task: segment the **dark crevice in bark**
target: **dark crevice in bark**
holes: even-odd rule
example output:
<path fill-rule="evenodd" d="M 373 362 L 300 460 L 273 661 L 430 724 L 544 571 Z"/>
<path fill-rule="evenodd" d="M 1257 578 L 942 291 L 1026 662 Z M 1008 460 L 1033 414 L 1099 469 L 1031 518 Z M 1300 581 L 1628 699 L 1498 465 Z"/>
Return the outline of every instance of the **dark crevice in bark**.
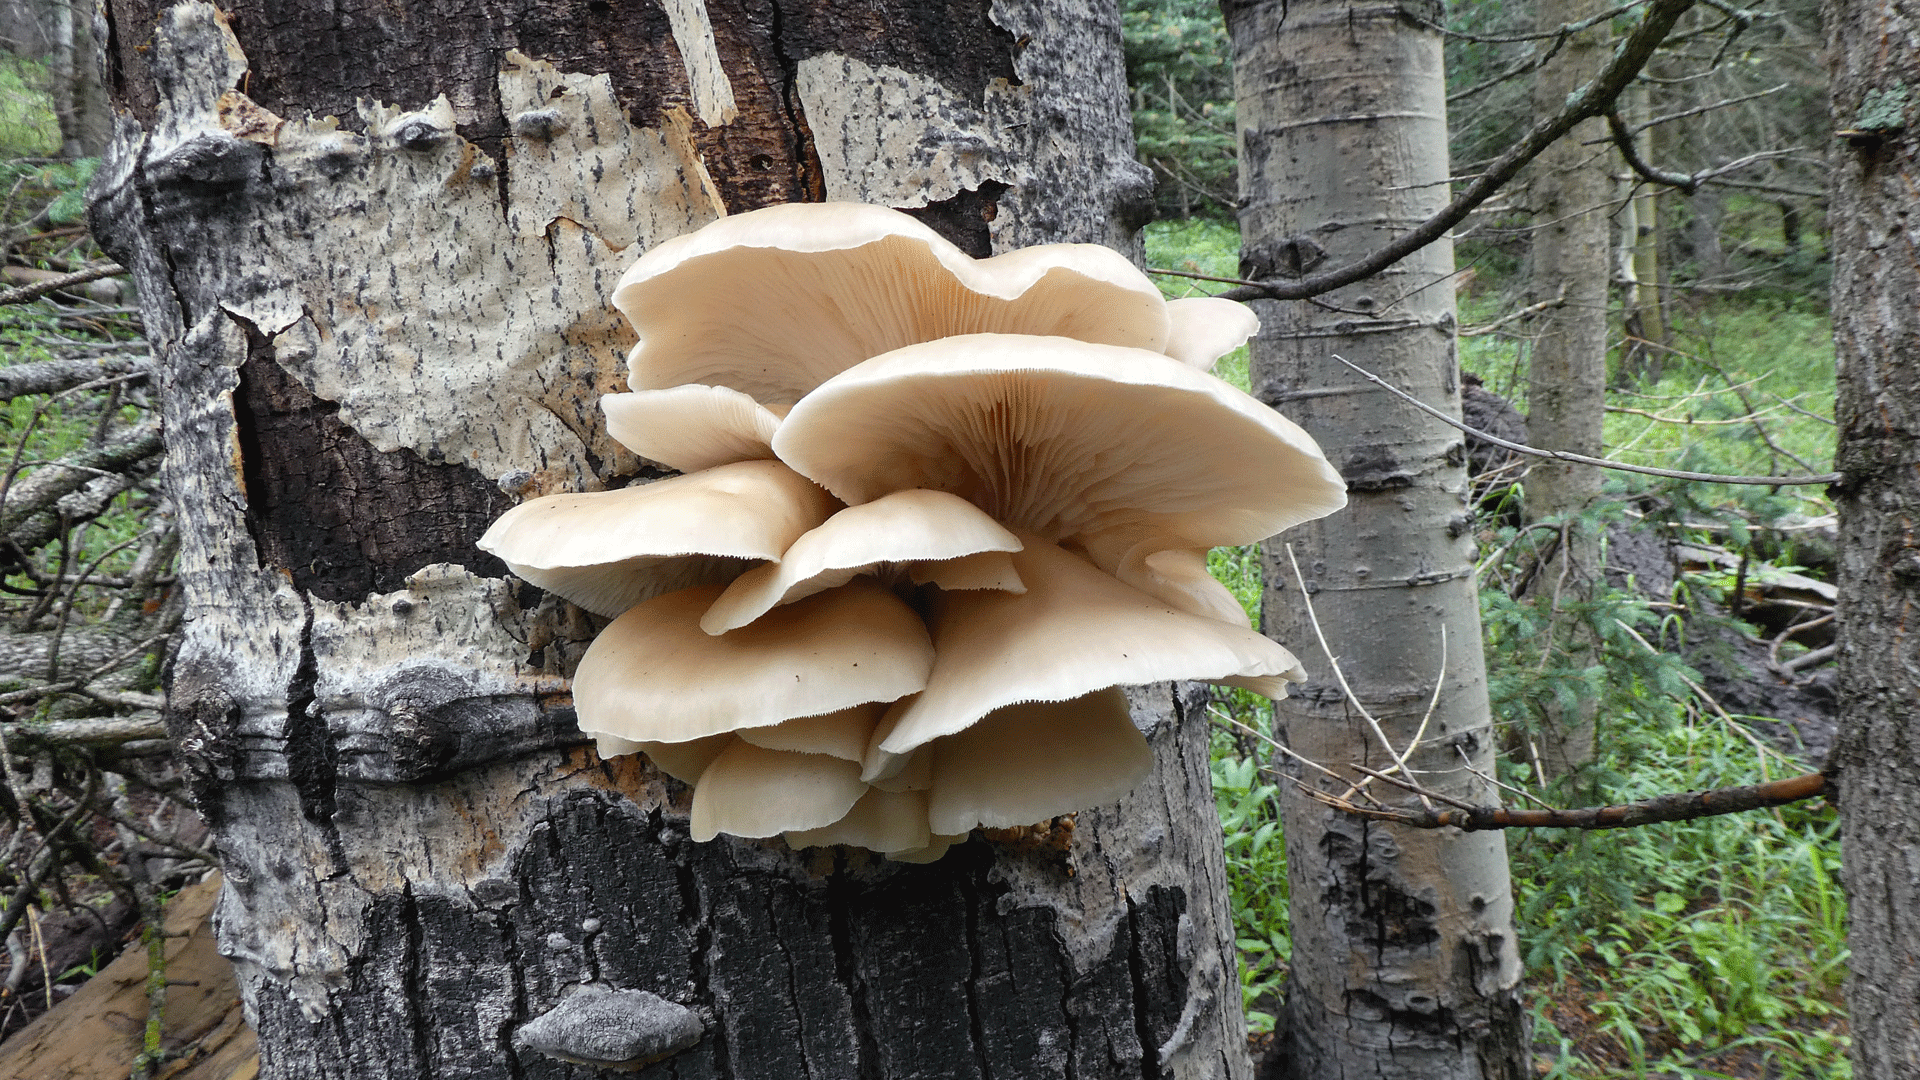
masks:
<path fill-rule="evenodd" d="M 1157 1055 L 1157 1045 L 1149 1016 L 1150 1004 L 1154 999 L 1147 982 L 1139 908 L 1133 897 L 1129 896 L 1126 901 L 1128 934 L 1129 940 L 1126 957 L 1133 993 L 1133 1025 L 1141 1047 L 1140 1070 L 1142 1080 L 1162 1080 Z"/>
<path fill-rule="evenodd" d="M 987 1042 L 981 1009 L 980 995 L 984 969 L 982 930 L 980 915 L 981 894 L 970 877 L 962 883 L 962 897 L 965 913 L 965 930 L 971 964 L 964 990 L 967 1009 L 969 1038 L 980 1076 L 985 1080 L 993 1080 L 994 1075 L 986 1050 Z"/>
<path fill-rule="evenodd" d="M 989 224 L 997 217 L 999 199 L 1010 189 L 1008 185 L 994 181 L 984 181 L 978 189 L 963 190 L 953 197 L 918 208 L 908 208 L 904 212 L 919 220 L 975 258 L 985 258 L 992 255 L 992 236 Z"/>
<path fill-rule="evenodd" d="M 872 1015 L 868 1007 L 866 985 L 858 973 L 852 940 L 851 909 L 861 886 L 853 880 L 845 851 L 836 851 L 834 871 L 827 881 L 827 903 L 830 935 L 834 953 L 837 981 L 848 989 L 857 1039 L 858 1061 L 857 1080 L 882 1080 Z"/>
<path fill-rule="evenodd" d="M 313 613 L 307 604 L 301 629 L 299 663 L 287 690 L 285 754 L 287 774 L 298 795 L 303 817 L 323 832 L 332 861 L 331 874 L 343 873 L 349 861 L 335 821 L 337 766 L 336 750 L 324 713 L 315 707 L 318 667 L 312 641 Z"/>
<path fill-rule="evenodd" d="M 770 41 L 783 75 L 782 106 L 795 143 L 792 165 L 794 186 L 805 202 L 825 201 L 824 170 L 818 155 L 812 131 L 799 96 L 797 81 L 799 59 L 791 54 L 785 37 L 789 19 L 779 0 L 772 2 L 772 20 Z"/>
<path fill-rule="evenodd" d="M 411 1033 L 413 1053 L 418 1070 L 417 1080 L 434 1080 L 430 1066 L 432 1055 L 430 1037 L 431 1029 L 422 1015 L 427 989 L 424 969 L 425 931 L 411 883 L 404 883 L 401 890 L 399 913 L 405 938 L 402 966 L 402 982 L 407 1020 L 406 1029 Z"/>
<path fill-rule="evenodd" d="M 714 928 L 712 914 L 703 901 L 698 874 L 692 863 L 693 851 L 690 844 L 676 837 L 675 841 L 664 841 L 668 831 L 662 811 L 655 809 L 646 818 L 646 830 L 655 836 L 662 837 L 679 891 L 679 922 L 691 941 L 689 952 L 690 977 L 695 1001 L 712 1001 L 712 956 Z M 712 1058 L 717 1064 L 727 1061 L 726 1028 L 724 1021 L 709 1025 L 707 1037 L 712 1044 Z"/>

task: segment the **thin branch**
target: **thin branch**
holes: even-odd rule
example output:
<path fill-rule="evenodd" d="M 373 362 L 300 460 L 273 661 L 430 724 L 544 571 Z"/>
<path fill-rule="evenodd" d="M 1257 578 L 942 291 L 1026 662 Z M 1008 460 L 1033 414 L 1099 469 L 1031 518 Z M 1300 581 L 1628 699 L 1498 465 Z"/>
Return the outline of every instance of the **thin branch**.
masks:
<path fill-rule="evenodd" d="M 1535 124 L 1521 140 L 1507 150 L 1444 209 L 1391 243 L 1358 260 L 1311 277 L 1292 281 L 1272 281 L 1228 291 L 1224 296 L 1234 300 L 1271 299 L 1279 300 L 1302 299 L 1332 290 L 1373 275 L 1446 234 L 1450 230 L 1549 146 L 1584 120 L 1601 115 L 1642 68 L 1682 14 L 1694 5 L 1695 0 L 1653 0 L 1639 23 L 1619 45 L 1602 73 L 1571 95 L 1558 113 Z"/>
<path fill-rule="evenodd" d="M 1664 794 L 1632 803 L 1564 809 L 1529 810 L 1502 806 L 1438 809 L 1421 812 L 1410 809 L 1339 805 L 1323 793 L 1313 792 L 1323 801 L 1355 816 L 1391 821 L 1418 828 L 1434 829 L 1452 827 L 1467 831 L 1525 828 L 1609 829 L 1688 820 L 1779 806 L 1831 794 L 1830 780 L 1824 773 L 1810 773 L 1760 784 L 1696 792 Z M 1402 786 L 1410 786 L 1383 776 L 1383 780 Z"/>
<path fill-rule="evenodd" d="M 1649 182 L 1673 187 L 1689 195 L 1697 190 L 1701 179 L 1692 175 L 1661 170 L 1643 160 L 1635 146 L 1632 133 L 1616 111 L 1608 111 L 1606 118 L 1613 143 L 1632 170 Z"/>
<path fill-rule="evenodd" d="M 1566 302 L 1567 285 L 1563 284 L 1558 295 L 1554 298 L 1533 304 L 1488 323 L 1459 329 L 1459 337 L 1485 336 L 1496 332 L 1504 326 L 1542 312 L 1564 306 Z"/>
<path fill-rule="evenodd" d="M 88 267 L 68 274 L 18 287 L 0 292 L 0 306 L 15 305 L 31 301 L 49 293 L 108 277 L 123 275 L 129 272 L 117 264 L 110 263 Z"/>
<path fill-rule="evenodd" d="M 1712 474 L 1641 466 L 1563 451 L 1545 450 L 1506 440 L 1467 425 L 1430 406 L 1337 354 L 1334 358 L 1366 379 L 1431 416 L 1477 439 L 1525 455 L 1664 478 L 1699 482 L 1764 486 L 1832 484 L 1841 481 L 1841 474 L 1833 473 L 1804 476 L 1767 477 Z"/>

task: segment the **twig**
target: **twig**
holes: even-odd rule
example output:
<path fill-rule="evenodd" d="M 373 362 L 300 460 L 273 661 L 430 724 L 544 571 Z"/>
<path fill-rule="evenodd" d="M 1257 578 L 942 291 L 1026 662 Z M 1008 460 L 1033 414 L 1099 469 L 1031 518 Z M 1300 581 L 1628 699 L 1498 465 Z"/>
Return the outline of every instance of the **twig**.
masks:
<path fill-rule="evenodd" d="M 1496 446 L 1526 455 L 1658 477 L 1699 482 L 1767 486 L 1832 484 L 1841 481 L 1840 473 L 1779 477 L 1738 476 L 1653 468 L 1562 451 L 1545 450 L 1506 440 L 1467 425 L 1430 406 L 1341 356 L 1333 355 L 1334 359 L 1349 367 L 1366 379 L 1435 418 L 1467 434 Z"/>
<path fill-rule="evenodd" d="M 1830 780 L 1824 773 L 1810 773 L 1760 784 L 1695 792 L 1665 794 L 1627 804 L 1561 809 L 1528 810 L 1500 806 L 1430 810 L 1423 813 L 1409 809 L 1340 805 L 1323 793 L 1312 792 L 1323 801 L 1353 815 L 1427 829 L 1451 827 L 1472 831 L 1518 828 L 1571 828 L 1592 830 L 1622 828 L 1655 823 L 1691 820 L 1783 805 L 1830 794 Z"/>
<path fill-rule="evenodd" d="M 1460 328 L 1459 337 L 1472 337 L 1492 334 L 1504 326 L 1542 312 L 1565 306 L 1567 286 L 1563 284 L 1558 295 L 1552 299 L 1539 302 L 1520 309 L 1489 323 Z"/>
<path fill-rule="evenodd" d="M 1291 543 L 1285 549 L 1301 592 L 1303 604 L 1318 643 L 1347 699 L 1366 721 L 1388 755 L 1401 772 L 1411 775 L 1404 757 L 1396 751 L 1376 718 L 1367 710 L 1349 684 L 1336 658 L 1331 652 L 1317 617 L 1303 577 L 1299 570 Z"/>
<path fill-rule="evenodd" d="M 89 267 L 64 275 L 0 292 L 0 306 L 16 305 L 30 301 L 49 293 L 108 277 L 123 275 L 128 272 L 117 264 L 109 263 Z"/>

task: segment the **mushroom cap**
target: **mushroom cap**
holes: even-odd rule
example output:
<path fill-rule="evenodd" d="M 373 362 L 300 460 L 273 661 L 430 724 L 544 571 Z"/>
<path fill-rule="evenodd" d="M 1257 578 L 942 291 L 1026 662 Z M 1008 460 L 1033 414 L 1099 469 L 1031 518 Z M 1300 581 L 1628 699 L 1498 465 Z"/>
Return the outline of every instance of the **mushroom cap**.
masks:
<path fill-rule="evenodd" d="M 1252 309 L 1241 303 L 1216 297 L 1196 297 L 1168 301 L 1168 312 L 1171 324 L 1169 338 L 1162 351 L 1174 359 L 1203 372 L 1210 371 L 1219 358 L 1243 344 L 1258 331 L 1259 321 Z"/>
<path fill-rule="evenodd" d="M 609 743 L 615 744 L 612 753 L 637 752 L 645 754 L 658 770 L 690 786 L 695 785 L 707 768 L 736 738 L 730 732 L 682 742 L 629 742 L 602 734 L 596 736 L 596 743 L 605 748 Z M 622 751 L 617 746 L 623 744 L 634 749 Z M 601 749 L 602 757 L 609 756 L 607 749 Z"/>
<path fill-rule="evenodd" d="M 724 387 L 691 384 L 664 389 L 605 395 L 600 399 L 611 437 L 640 456 L 679 471 L 689 473 L 741 461 L 774 458 L 770 443 L 782 412 L 769 409 L 743 393 Z"/>
<path fill-rule="evenodd" d="M 976 827 L 1002 828 L 1036 823 L 1072 811 L 1110 803 L 1127 794 L 1152 767 L 1152 751 L 1131 720 L 1125 693 L 1115 687 L 1064 702 L 1022 702 L 995 711 L 964 730 L 931 743 L 933 782 L 928 807 L 928 826 L 933 833 L 965 833 Z"/>
<path fill-rule="evenodd" d="M 610 734 L 633 742 L 682 742 L 728 731 L 836 712 L 869 702 L 890 702 L 922 688 L 933 661 L 932 646 L 921 617 L 892 593 L 869 579 L 860 579 L 775 610 L 752 625 L 718 638 L 698 631 L 698 621 L 720 592 L 719 586 L 703 586 L 657 597 L 632 608 L 601 632 L 581 659 L 573 686 L 575 708 L 582 732 Z"/>
<path fill-rule="evenodd" d="M 503 559 L 516 575 L 598 614 L 614 616 L 651 597 L 695 585 L 730 580 L 746 567 L 740 560 L 777 560 L 793 541 L 831 516 L 840 505 L 814 484 L 777 461 L 747 461 L 614 491 L 552 495 L 517 505 L 494 522 L 477 545 Z"/>
<path fill-rule="evenodd" d="M 870 787 L 841 819 L 821 828 L 786 832 L 785 839 L 794 848 L 814 846 L 850 845 L 884 853 L 912 851 L 928 847 L 932 840 L 928 827 L 928 797 L 925 791 L 890 792 Z"/>
<path fill-rule="evenodd" d="M 642 338 L 629 357 L 629 383 L 636 391 L 696 383 L 732 387 L 768 404 L 793 403 L 824 380 L 865 359 L 913 343 L 977 331 L 1059 335 L 1161 350 L 1171 329 L 1165 303 L 1151 281 L 1120 254 L 1098 245 L 1045 245 L 977 261 L 908 215 L 874 205 L 830 203 L 779 205 L 728 217 L 649 249 L 624 275 L 612 298 Z"/>
<path fill-rule="evenodd" d="M 977 333 L 911 346 L 862 362 L 825 383 L 792 408 L 772 440 L 781 459 L 854 506 L 903 489 L 926 488 L 957 493 L 1010 527 L 1054 540 L 1116 528 L 1136 528 L 1168 537 L 1167 547 L 1197 548 L 1254 542 L 1345 505 L 1345 486 L 1308 435 L 1269 408 L 1227 384 L 1158 353 L 1053 337 Z"/>
<path fill-rule="evenodd" d="M 738 737 L 767 749 L 813 754 L 823 754 L 854 762 L 863 761 L 865 749 L 878 722 L 888 708 L 888 702 L 872 702 L 821 715 L 799 717 L 770 726 L 741 728 L 737 733 Z"/>
<path fill-rule="evenodd" d="M 1252 630 L 1184 612 L 1124 584 L 1056 545 L 1030 538 L 1013 559 L 1028 589 L 1023 595 L 992 591 L 947 593 L 933 626 L 935 661 L 922 694 L 884 718 L 869 749 L 864 777 L 870 782 L 898 771 L 902 756 L 932 740 L 962 731 L 992 712 L 1022 702 L 1062 702 L 1110 687 L 1179 679 L 1214 679 L 1242 675 L 1304 678 L 1292 653 Z"/>
<path fill-rule="evenodd" d="M 826 755 L 770 750 L 736 738 L 715 758 L 695 784 L 689 834 L 697 841 L 712 840 L 719 832 L 748 837 L 768 837 L 786 831 L 820 828 L 842 819 L 868 789 L 860 780 L 857 764 Z"/>
<path fill-rule="evenodd" d="M 1005 551 L 990 550 L 943 561 L 916 563 L 908 568 L 910 580 L 917 585 L 931 584 L 943 590 L 968 590 L 991 589 L 1016 593 L 1025 592 L 1025 585 L 1020 578 L 1009 553 Z"/>
<path fill-rule="evenodd" d="M 844 583 L 883 563 L 950 560 L 985 551 L 1008 552 L 1019 549 L 1021 541 L 976 507 L 957 496 L 934 490 L 899 491 L 840 511 L 793 542 L 776 564 L 755 568 L 733 582 L 700 622 L 710 635 L 747 625 L 774 607 Z"/>
<path fill-rule="evenodd" d="M 1206 549 L 1171 548 L 1155 550 L 1149 545 L 1140 545 L 1126 555 L 1114 571 L 1118 580 L 1186 612 L 1243 627 L 1251 627 L 1250 616 L 1237 597 L 1208 571 Z"/>

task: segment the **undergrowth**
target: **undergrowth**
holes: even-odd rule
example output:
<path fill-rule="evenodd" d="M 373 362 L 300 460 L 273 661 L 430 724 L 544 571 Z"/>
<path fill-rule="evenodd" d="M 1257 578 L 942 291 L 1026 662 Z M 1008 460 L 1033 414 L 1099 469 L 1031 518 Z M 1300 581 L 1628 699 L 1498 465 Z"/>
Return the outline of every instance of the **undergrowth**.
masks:
<path fill-rule="evenodd" d="M 1840 991 L 1847 957 L 1835 814 L 1824 802 L 1615 832 L 1516 830 L 1508 836 L 1519 932 L 1539 1064 L 1545 1075 L 1573 1080 L 1643 1077 L 1848 1078 L 1846 1021 Z M 1545 702 L 1596 701 L 1604 720 L 1598 761 L 1581 776 L 1582 797 L 1621 803 L 1660 793 L 1751 783 L 1802 771 L 1734 718 L 1701 703 L 1673 646 L 1681 606 L 1607 588 L 1560 613 L 1591 632 L 1600 645 L 1581 654 L 1561 648 L 1542 608 L 1510 596 L 1501 574 L 1526 553 L 1496 502 L 1482 530 L 1482 613 L 1495 722 L 1521 730 Z M 1830 468 L 1834 374 L 1826 316 L 1816 305 L 1769 299 L 1707 303 L 1681 319 L 1659 380 L 1612 395 L 1607 453 L 1638 463 L 1700 471 L 1768 474 Z M 1272 716 L 1257 698 L 1235 690 L 1216 699 L 1213 780 L 1223 825 L 1245 997 L 1253 1031 L 1270 1031 L 1289 956 L 1284 848 L 1264 737 Z M 1811 489 L 1684 485 L 1614 474 L 1602 515 L 1688 531 L 1689 538 L 1748 545 L 1756 530 L 1790 515 L 1814 518 L 1831 510 Z M 1194 221 L 1156 223 L 1146 233 L 1149 266 L 1235 277 L 1238 238 L 1231 226 Z M 1462 338 L 1462 364 L 1524 410 L 1524 348 L 1519 338 Z M 1255 549 L 1218 549 L 1209 565 L 1258 618 L 1261 562 Z M 1567 806 L 1568 793 L 1546 790 L 1518 763 L 1507 763 L 1504 780 Z M 1221 291 L 1222 286 L 1163 276 L 1169 297 Z M 1215 373 L 1247 388 L 1245 350 L 1223 361 Z M 1497 316 L 1491 301 L 1469 301 L 1460 320 L 1468 326 Z M 1710 593 L 1727 585 L 1720 574 L 1687 582 Z"/>

